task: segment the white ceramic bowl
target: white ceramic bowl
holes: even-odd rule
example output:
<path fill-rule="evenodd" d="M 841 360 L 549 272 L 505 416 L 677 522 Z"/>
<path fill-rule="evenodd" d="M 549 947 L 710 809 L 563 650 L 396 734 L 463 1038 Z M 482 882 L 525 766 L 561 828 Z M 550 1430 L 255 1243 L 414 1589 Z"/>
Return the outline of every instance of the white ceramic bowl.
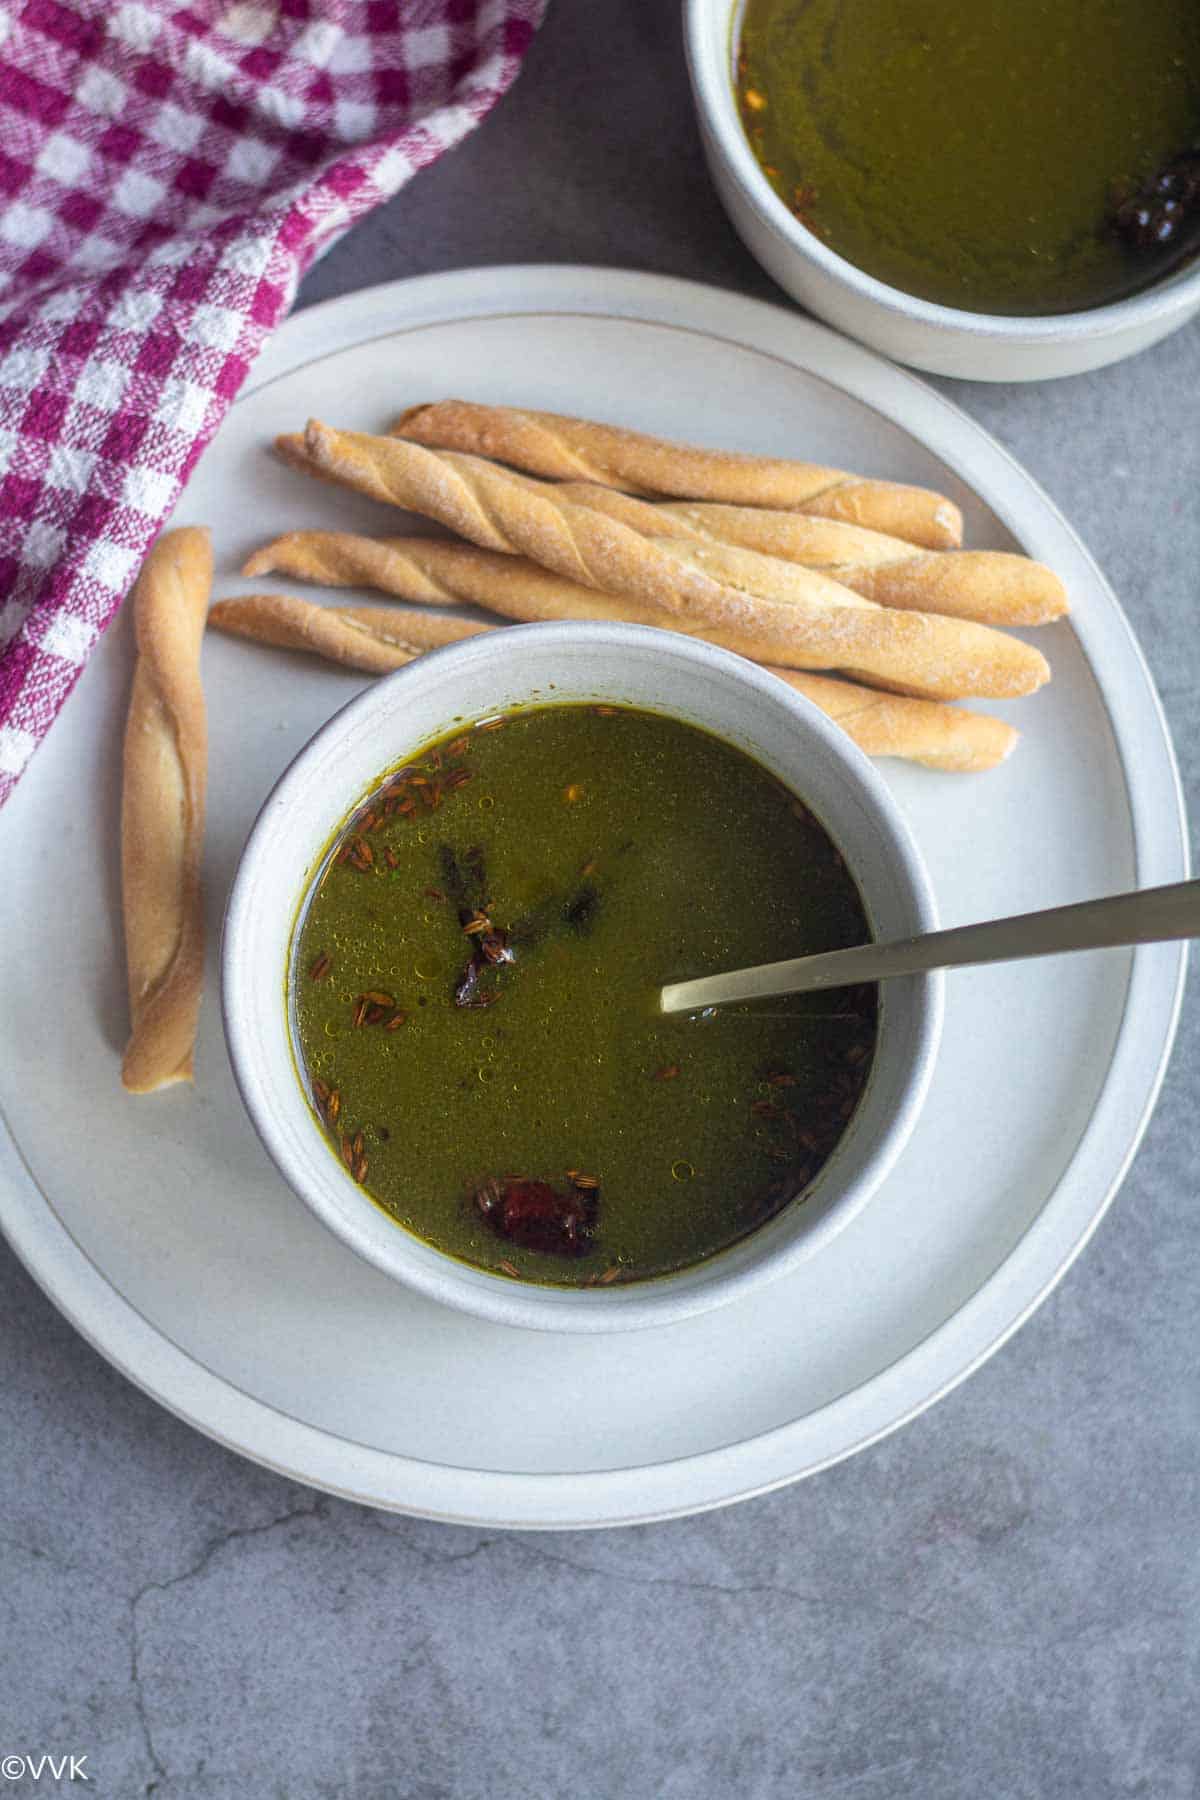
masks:
<path fill-rule="evenodd" d="M 753 255 L 783 288 L 819 317 L 897 360 L 933 373 L 985 381 L 1030 381 L 1076 374 L 1120 360 L 1158 341 L 1200 312 L 1200 257 L 1138 294 L 1103 307 L 1055 316 L 1021 318 L 970 312 L 921 300 L 877 280 L 833 252 L 796 220 L 766 179 L 746 140 L 735 102 L 733 68 L 743 0 L 684 0 L 687 57 L 704 147 L 715 185 L 731 220 Z"/>
<path fill-rule="evenodd" d="M 432 653 L 369 688 L 327 723 L 294 760 L 264 805 L 248 840 L 228 902 L 222 950 L 223 1009 L 227 1042 L 241 1095 L 266 1147 L 294 1191 L 348 1246 L 395 1278 L 442 1302 L 501 1323 L 557 1330 L 604 1331 L 668 1322 L 731 1300 L 815 1254 L 860 1208 L 891 1168 L 915 1122 L 930 1076 L 941 1024 L 942 977 L 906 978 L 886 985 L 873 1072 L 849 1128 L 802 1203 L 790 1206 L 752 1236 L 690 1271 L 628 1286 L 576 1291 L 522 1284 L 461 1264 L 401 1228 L 352 1181 L 332 1152 L 299 1084 L 283 995 L 293 921 L 324 847 L 349 811 L 384 770 L 459 723 L 541 700 L 626 702 L 701 725 L 743 749 L 801 794 L 834 837 L 858 881 L 875 936 L 903 936 L 935 927 L 935 904 L 919 854 L 884 783 L 865 757 L 819 711 L 780 681 L 737 656 L 675 633 L 625 625 L 563 623 L 510 628 Z"/>

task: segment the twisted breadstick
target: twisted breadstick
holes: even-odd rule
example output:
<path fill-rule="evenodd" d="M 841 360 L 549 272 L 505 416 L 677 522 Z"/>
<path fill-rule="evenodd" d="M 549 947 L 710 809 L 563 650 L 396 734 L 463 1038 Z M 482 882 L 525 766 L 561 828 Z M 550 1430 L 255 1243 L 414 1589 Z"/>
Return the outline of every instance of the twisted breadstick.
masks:
<path fill-rule="evenodd" d="M 449 615 L 406 608 L 324 608 L 294 597 L 269 594 L 258 594 L 219 601 L 209 613 L 209 624 L 216 629 L 255 641 L 314 654 L 356 670 L 378 675 L 403 666 L 426 651 L 488 631 L 494 627 Z"/>
<path fill-rule="evenodd" d="M 336 432 L 312 420 L 302 440 L 286 437 L 280 446 L 291 461 L 301 457 L 317 473 L 385 501 L 433 517 L 484 548 L 525 556 L 571 581 L 652 606 L 689 630 L 714 630 L 757 643 L 760 658 L 799 667 L 838 668 L 898 690 L 945 699 L 973 693 L 1004 698 L 1033 691 L 1050 675 L 1043 656 L 1028 645 L 982 626 L 936 615 L 889 612 L 808 571 L 806 593 L 780 603 L 742 592 L 704 573 L 691 556 L 644 538 L 619 521 L 540 491 L 478 459 L 452 454 L 440 455 L 399 439 Z"/>
<path fill-rule="evenodd" d="M 606 619 L 674 629 L 750 655 L 757 637 L 710 629 L 627 596 L 609 595 L 555 575 L 529 561 L 443 540 L 404 537 L 379 540 L 344 533 L 298 532 L 281 536 L 250 556 L 241 572 L 249 578 L 278 573 L 330 587 L 370 587 L 406 600 L 444 606 L 468 603 L 484 607 L 511 620 L 527 623 Z M 372 618 L 385 609 L 364 612 Z"/>
<path fill-rule="evenodd" d="M 692 540 L 681 532 L 675 536 L 665 533 L 655 536 L 649 567 L 656 571 L 656 580 L 630 583 L 630 598 L 646 599 L 648 594 L 658 595 L 660 580 L 674 584 L 688 580 L 679 570 L 689 570 L 731 592 L 719 593 L 717 604 L 733 615 L 738 596 L 823 608 L 857 607 L 867 611 L 879 610 L 872 602 L 837 584 L 821 572 L 736 546 Z M 549 505 L 562 509 L 557 487 L 513 476 L 522 491 L 541 490 Z M 601 489 L 593 492 L 655 514 L 656 509 L 629 497 Z M 539 567 L 527 558 L 520 558 L 522 569 Z M 406 539 L 391 540 L 402 551 Z M 454 459 L 458 467 L 473 459 Z M 655 611 L 663 610 L 655 598 Z M 591 510 L 603 514 L 603 506 Z"/>
<path fill-rule="evenodd" d="M 996 625 L 1032 626 L 1050 622 L 1068 613 L 1069 604 L 1062 580 L 1046 565 L 1021 555 L 995 551 L 916 551 L 899 537 L 837 521 L 759 509 L 683 503 L 653 509 L 670 516 L 673 525 L 694 534 L 816 568 L 865 597 L 888 606 L 943 613 Z"/>
<path fill-rule="evenodd" d="M 132 598 L 138 654 L 125 733 L 122 820 L 123 903 L 132 1032 L 122 1066 L 123 1085 L 139 1094 L 193 1078 L 194 1044 L 203 973 L 203 924 L 200 869 L 205 807 L 207 736 L 198 660 L 213 571 L 208 532 L 186 527 L 161 535 L 146 559 Z"/>
<path fill-rule="evenodd" d="M 521 622 L 603 618 L 672 628 L 754 657 L 773 649 L 781 656 L 804 652 L 790 641 L 781 646 L 769 630 L 708 627 L 681 614 L 668 614 L 636 597 L 603 593 L 554 574 L 523 557 L 509 556 L 443 540 L 408 537 L 373 539 L 344 533 L 300 532 L 284 535 L 251 555 L 241 572 L 249 578 L 277 572 L 318 584 L 339 587 L 369 586 L 406 600 L 441 605 L 464 603 L 479 605 Z"/>
<path fill-rule="evenodd" d="M 809 699 L 846 732 L 865 753 L 873 757 L 897 757 L 945 772 L 979 772 L 993 767 L 1006 759 L 1018 741 L 1018 733 L 1002 719 L 933 701 L 884 693 L 852 682 L 777 668 L 772 672 Z"/>
<path fill-rule="evenodd" d="M 863 478 L 820 465 L 682 445 L 612 426 L 554 414 L 450 400 L 409 408 L 392 428 L 395 434 L 430 447 L 467 452 L 505 462 L 536 475 L 588 482 L 647 494 L 797 510 L 877 528 L 935 549 L 961 544 L 962 520 L 958 509 L 949 499 L 923 488 Z"/>
<path fill-rule="evenodd" d="M 566 578 L 601 591 L 626 593 L 672 612 L 692 611 L 714 623 L 735 620 L 747 611 L 744 599 L 620 524 L 593 511 L 559 501 L 550 488 L 533 493 L 515 477 L 478 458 L 436 453 L 398 439 L 337 431 L 311 420 L 302 439 L 286 435 L 277 444 L 290 462 L 304 461 L 314 472 L 371 497 L 431 517 L 484 549 L 524 556 Z"/>
<path fill-rule="evenodd" d="M 902 757 L 935 768 L 956 771 L 983 770 L 1004 759 L 1018 735 L 1000 720 L 934 702 L 888 695 L 850 683 L 775 669 L 774 673 L 808 697 L 870 755 Z M 328 608 L 285 595 L 259 594 L 217 603 L 209 614 L 212 626 L 257 641 L 308 651 L 372 675 L 403 666 L 417 655 L 413 620 L 427 622 L 431 639 L 441 642 L 436 626 L 459 626 L 464 635 L 494 628 L 399 608 Z M 594 601 L 604 598 L 580 591 Z"/>
<path fill-rule="evenodd" d="M 676 540 L 679 546 L 707 547 L 725 557 L 733 546 L 752 556 L 702 564 L 716 577 L 768 597 L 786 597 L 786 584 L 779 579 L 778 562 L 802 565 L 878 604 L 971 619 L 994 625 L 1032 626 L 1050 622 L 1069 611 L 1063 582 L 1046 566 L 1021 555 L 991 551 L 922 551 L 899 538 L 832 519 L 763 508 L 690 503 L 655 503 L 587 482 L 566 482 L 551 489 L 562 498 L 604 513 L 653 539 Z M 524 477 L 530 489 L 548 485 Z"/>

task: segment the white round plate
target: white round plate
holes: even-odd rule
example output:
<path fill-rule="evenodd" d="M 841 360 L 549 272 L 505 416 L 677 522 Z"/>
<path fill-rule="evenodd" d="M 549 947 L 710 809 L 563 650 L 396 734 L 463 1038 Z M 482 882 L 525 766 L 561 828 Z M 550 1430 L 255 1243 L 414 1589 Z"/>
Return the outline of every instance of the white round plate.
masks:
<path fill-rule="evenodd" d="M 897 1169 L 865 1211 L 814 1261 L 748 1302 L 666 1328 L 614 1337 L 557 1336 L 488 1325 L 409 1294 L 330 1237 L 276 1176 L 240 1107 L 222 1048 L 215 957 L 224 896 L 257 806 L 295 751 L 363 678 L 213 634 L 204 651 L 212 739 L 206 876 L 212 949 L 195 1087 L 135 1101 L 120 1091 L 119 1054 L 126 1031 L 117 862 L 120 741 L 132 660 L 128 615 L 111 632 L 0 820 L 0 1106 L 0 1222 L 29 1269 L 81 1332 L 133 1381 L 214 1438 L 293 1477 L 372 1504 L 462 1522 L 561 1528 L 651 1520 L 716 1506 L 813 1472 L 895 1428 L 974 1369 L 1042 1299 L 1093 1230 L 1126 1170 L 1157 1092 L 1175 1026 L 1184 957 L 1174 945 L 954 974 L 948 983 L 944 1042 L 925 1112 Z M 1187 870 L 1181 796 L 1167 731 L 1148 673 L 1117 602 L 1068 526 L 1019 467 L 971 421 L 909 375 L 794 313 L 690 284 L 605 270 L 530 268 L 460 272 L 377 288 L 299 314 L 281 330 L 195 473 L 178 516 L 214 526 L 219 594 L 241 590 L 239 560 L 270 533 L 319 523 L 396 530 L 396 516 L 291 473 L 265 453 L 270 436 L 315 414 L 358 429 L 382 428 L 407 403 L 452 394 L 607 417 L 664 435 L 816 460 L 943 487 L 964 505 L 971 544 L 1022 548 L 1057 568 L 1070 585 L 1074 619 L 1037 635 L 1055 668 L 1052 686 L 1009 710 L 1025 735 L 1005 767 L 975 778 L 882 765 L 925 853 L 946 925 L 1182 878 Z"/>

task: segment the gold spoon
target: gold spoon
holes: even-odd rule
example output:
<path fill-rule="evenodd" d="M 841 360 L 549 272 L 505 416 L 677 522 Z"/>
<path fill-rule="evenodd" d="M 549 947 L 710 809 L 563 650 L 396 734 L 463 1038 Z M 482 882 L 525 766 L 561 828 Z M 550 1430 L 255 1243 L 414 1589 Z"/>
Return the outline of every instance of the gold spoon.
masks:
<path fill-rule="evenodd" d="M 1095 949 L 1200 937 L 1200 879 L 883 943 L 874 942 L 841 950 L 771 963 L 663 986 L 659 994 L 664 1013 L 691 1011 L 732 1002 L 839 987 L 950 968 Z"/>

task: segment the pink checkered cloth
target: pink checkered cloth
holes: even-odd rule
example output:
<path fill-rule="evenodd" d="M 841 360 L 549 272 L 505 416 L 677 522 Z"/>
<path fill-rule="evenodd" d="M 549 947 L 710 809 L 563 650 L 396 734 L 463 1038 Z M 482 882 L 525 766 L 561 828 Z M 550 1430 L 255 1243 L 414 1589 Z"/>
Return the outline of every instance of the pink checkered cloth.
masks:
<path fill-rule="evenodd" d="M 144 554 L 315 255 L 474 127 L 513 80 L 547 0 L 85 0 L 0 0 L 0 805 L 9 794 L 132 582 Z"/>

